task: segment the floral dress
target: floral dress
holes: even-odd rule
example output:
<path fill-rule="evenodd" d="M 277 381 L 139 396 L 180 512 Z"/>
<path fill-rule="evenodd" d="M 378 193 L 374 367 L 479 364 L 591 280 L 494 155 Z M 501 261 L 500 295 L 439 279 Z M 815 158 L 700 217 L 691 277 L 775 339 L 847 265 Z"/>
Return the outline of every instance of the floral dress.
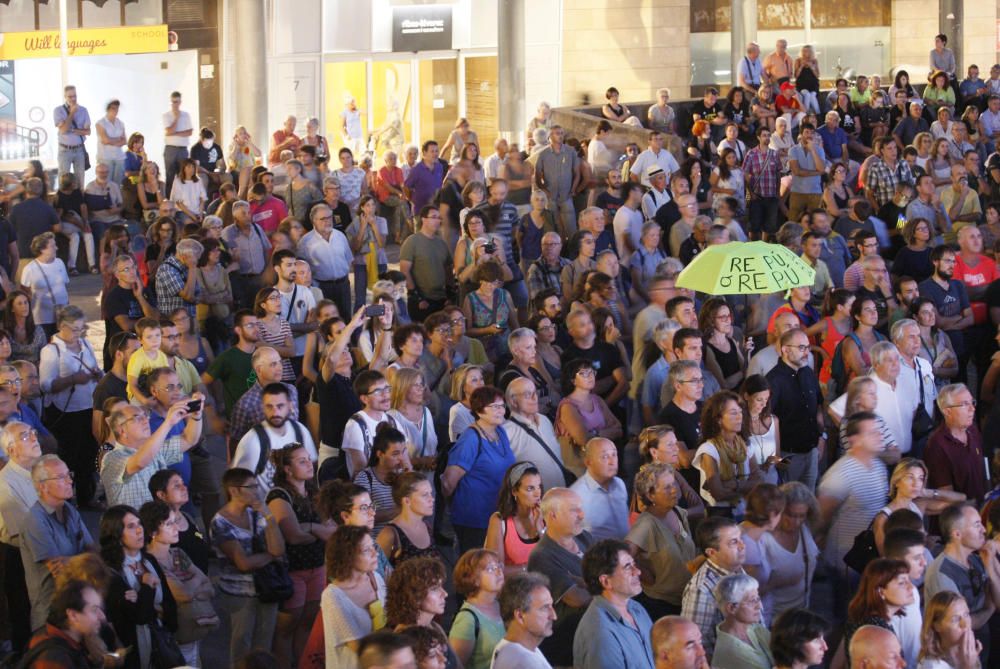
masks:
<path fill-rule="evenodd" d="M 494 290 L 492 297 L 493 308 L 487 306 L 477 292 L 469 293 L 468 297 L 473 317 L 472 328 L 484 328 L 496 323 L 503 329 L 500 333 L 493 335 L 478 336 L 484 347 L 489 358 L 495 360 L 501 355 L 507 354 L 506 338 L 509 333 L 509 320 L 510 312 L 506 291 L 498 288 Z"/>

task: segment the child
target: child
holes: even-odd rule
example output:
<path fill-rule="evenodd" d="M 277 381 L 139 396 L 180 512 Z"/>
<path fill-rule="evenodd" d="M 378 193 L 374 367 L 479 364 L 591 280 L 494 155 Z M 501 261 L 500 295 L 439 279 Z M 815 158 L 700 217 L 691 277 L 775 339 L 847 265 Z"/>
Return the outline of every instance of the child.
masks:
<path fill-rule="evenodd" d="M 152 402 L 151 398 L 141 391 L 138 384 L 139 378 L 143 373 L 161 367 L 168 367 L 168 361 L 164 352 L 160 350 L 161 340 L 161 332 L 159 319 L 146 317 L 137 322 L 135 328 L 139 337 L 141 348 L 135 351 L 130 358 L 127 365 L 127 394 L 130 401 L 144 406 Z"/>
<path fill-rule="evenodd" d="M 61 222 L 61 232 L 69 238 L 69 250 L 68 275 L 73 276 L 78 276 L 77 261 L 81 235 L 83 236 L 89 269 L 92 274 L 99 274 L 95 253 L 94 238 L 88 222 L 88 213 L 83 194 L 78 185 L 75 175 L 71 173 L 64 173 L 60 176 L 59 189 L 56 195 L 55 207 Z"/>

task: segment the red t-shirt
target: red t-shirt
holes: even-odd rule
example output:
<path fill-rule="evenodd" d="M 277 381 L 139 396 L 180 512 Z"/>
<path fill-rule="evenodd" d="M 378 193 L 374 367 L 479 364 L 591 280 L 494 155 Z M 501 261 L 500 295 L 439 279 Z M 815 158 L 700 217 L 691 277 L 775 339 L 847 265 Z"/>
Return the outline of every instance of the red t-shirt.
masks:
<path fill-rule="evenodd" d="M 281 151 L 286 149 L 296 151 L 301 145 L 301 139 L 293 133 L 287 133 L 282 129 L 273 133 L 272 140 L 272 146 L 268 155 L 268 164 L 272 166 L 280 163 L 280 155 Z M 284 147 L 285 148 L 280 150 L 276 147 L 288 138 L 292 138 L 296 141 L 292 145 Z"/>
<path fill-rule="evenodd" d="M 255 202 L 251 202 L 250 207 L 251 218 L 252 222 L 260 226 L 265 233 L 269 234 L 276 230 L 283 219 L 289 214 L 286 205 L 278 198 L 271 196 L 261 203 Z"/>
<path fill-rule="evenodd" d="M 801 106 L 797 98 L 798 97 L 787 98 L 783 95 L 779 94 L 775 99 L 775 106 L 778 111 L 783 114 L 789 111 L 796 111 L 801 110 Z"/>
<path fill-rule="evenodd" d="M 953 278 L 963 282 L 967 287 L 976 287 L 986 285 L 1000 277 L 995 261 L 987 256 L 980 254 L 978 257 L 978 262 L 974 267 L 970 267 L 963 259 L 961 254 L 956 254 Z"/>

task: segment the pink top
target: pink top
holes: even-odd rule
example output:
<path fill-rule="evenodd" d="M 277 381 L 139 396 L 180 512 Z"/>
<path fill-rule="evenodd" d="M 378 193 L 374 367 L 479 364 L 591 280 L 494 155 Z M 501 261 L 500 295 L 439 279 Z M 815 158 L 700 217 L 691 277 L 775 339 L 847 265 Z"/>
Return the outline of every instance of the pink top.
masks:
<path fill-rule="evenodd" d="M 521 538 L 517 531 L 514 517 L 513 516 L 503 521 L 503 540 L 505 564 L 513 566 L 522 566 L 527 564 L 529 556 L 532 550 L 537 543 L 538 539 L 527 541 Z"/>

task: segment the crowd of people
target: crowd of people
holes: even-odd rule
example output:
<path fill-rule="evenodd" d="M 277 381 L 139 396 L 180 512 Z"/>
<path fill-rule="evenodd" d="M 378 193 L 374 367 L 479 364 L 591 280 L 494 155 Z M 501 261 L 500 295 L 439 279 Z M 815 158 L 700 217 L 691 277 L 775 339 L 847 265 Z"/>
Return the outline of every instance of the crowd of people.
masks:
<path fill-rule="evenodd" d="M 544 103 L 530 122 L 525 148 L 499 137 L 487 157 L 466 118 L 444 139 L 384 152 L 378 169 L 360 137 L 341 147 L 289 116 L 263 152 L 241 126 L 224 152 L 209 127 L 198 132 L 175 92 L 160 125 L 167 142 L 162 158 L 145 154 L 142 134 L 126 132 L 127 102 L 111 101 L 95 124 L 71 86 L 57 110 L 58 189 L 51 189 L 41 163 L 4 182 L 0 277 L 4 298 L 0 344 L 0 560 L 4 583 L 0 627 L 12 667 L 199 667 L 206 639 L 226 646 L 233 667 L 545 669 L 551 667 L 658 669 L 837 667 L 929 669 L 995 667 L 1000 651 L 1000 462 L 994 462 L 1000 431 L 1000 273 L 1000 65 L 983 82 L 973 64 L 961 81 L 945 35 L 938 35 L 922 91 L 900 70 L 886 93 L 878 76 L 837 81 L 828 96 L 811 46 L 792 59 L 783 40 L 767 57 L 752 43 L 723 102 L 714 87 L 688 106 L 672 106 L 666 88 L 641 119 L 610 89 L 593 137 L 568 137 Z M 678 274 L 709 245 L 760 239 L 789 248 L 815 269 L 815 283 L 777 294 L 712 296 L 677 287 Z M 104 342 L 88 337 L 85 311 L 70 303 L 69 284 L 82 271 L 100 275 Z M 615 153 L 610 137 L 621 124 L 648 129 L 648 148 Z M 352 99 L 340 119 L 351 138 L 360 112 Z M 93 181 L 84 184 L 91 131 L 97 142 Z M 664 147 L 680 135 L 680 156 Z"/>

